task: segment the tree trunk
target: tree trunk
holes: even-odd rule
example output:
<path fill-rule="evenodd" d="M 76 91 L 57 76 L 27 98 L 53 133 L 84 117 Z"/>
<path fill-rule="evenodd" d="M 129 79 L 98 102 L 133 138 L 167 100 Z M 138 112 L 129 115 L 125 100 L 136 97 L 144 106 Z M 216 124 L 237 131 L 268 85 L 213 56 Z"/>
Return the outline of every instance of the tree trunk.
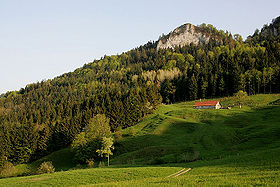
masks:
<path fill-rule="evenodd" d="M 109 153 L 108 155 L 108 167 L 109 165 Z"/>

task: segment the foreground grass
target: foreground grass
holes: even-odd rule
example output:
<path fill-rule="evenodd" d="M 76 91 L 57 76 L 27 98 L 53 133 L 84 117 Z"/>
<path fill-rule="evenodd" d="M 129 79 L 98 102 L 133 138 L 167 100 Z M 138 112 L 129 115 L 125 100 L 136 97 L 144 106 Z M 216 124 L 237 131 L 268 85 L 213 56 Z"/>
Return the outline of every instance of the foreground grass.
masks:
<path fill-rule="evenodd" d="M 148 178 L 153 178 L 164 177 L 168 175 L 177 171 L 178 167 L 142 167 L 138 168 L 104 168 L 86 169 L 74 170 L 58 172 L 51 174 L 47 174 L 35 176 L 23 177 L 3 179 L 0 180 L 0 186 L 35 186 L 44 185 L 48 186 L 49 185 L 54 186 L 52 185 L 59 186 L 73 186 L 91 184 L 97 184 L 111 182 L 116 182 L 128 180 L 136 180 Z"/>
<path fill-rule="evenodd" d="M 227 158 L 219 159 L 208 161 L 199 161 L 188 163 L 167 164 L 165 165 L 149 167 L 145 166 L 141 167 L 115 168 L 100 168 L 73 170 L 57 172 L 52 174 L 47 174 L 24 177 L 10 178 L 0 180 L 0 186 L 96 186 L 161 186 L 202 185 L 206 186 L 229 185 L 280 185 L 280 160 L 278 156 L 280 153 L 280 148 L 276 148 L 272 149 L 259 151 L 258 152 L 232 156 Z M 167 178 L 171 174 L 175 173 L 183 168 L 188 168 L 192 168 L 192 170 L 180 176 Z"/>

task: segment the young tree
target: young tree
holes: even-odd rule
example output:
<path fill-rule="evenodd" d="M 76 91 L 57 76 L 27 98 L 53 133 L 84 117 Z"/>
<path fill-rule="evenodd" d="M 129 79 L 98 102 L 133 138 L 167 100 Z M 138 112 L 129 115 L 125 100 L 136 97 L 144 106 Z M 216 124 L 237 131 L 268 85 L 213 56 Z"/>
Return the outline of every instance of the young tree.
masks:
<path fill-rule="evenodd" d="M 97 114 L 97 115 L 93 117 L 85 128 L 84 131 L 79 134 L 76 135 L 73 142 L 71 146 L 72 148 L 75 152 L 75 159 L 77 162 L 84 163 L 89 159 L 93 159 L 98 157 L 96 150 L 100 147 L 101 143 L 103 137 L 110 137 L 111 133 L 109 123 L 109 119 L 103 114 Z"/>
<path fill-rule="evenodd" d="M 109 165 L 109 159 L 110 155 L 113 155 L 112 150 L 114 149 L 113 142 L 113 138 L 109 137 L 110 138 L 104 137 L 102 139 L 102 146 L 100 150 L 99 148 L 96 152 L 100 155 L 99 156 L 103 157 L 103 156 L 107 157 L 108 161 L 108 167 Z"/>
<path fill-rule="evenodd" d="M 242 106 L 240 105 L 242 105 L 248 101 L 248 97 L 247 93 L 241 90 L 236 93 L 234 95 L 236 101 L 239 105 L 240 109 Z"/>

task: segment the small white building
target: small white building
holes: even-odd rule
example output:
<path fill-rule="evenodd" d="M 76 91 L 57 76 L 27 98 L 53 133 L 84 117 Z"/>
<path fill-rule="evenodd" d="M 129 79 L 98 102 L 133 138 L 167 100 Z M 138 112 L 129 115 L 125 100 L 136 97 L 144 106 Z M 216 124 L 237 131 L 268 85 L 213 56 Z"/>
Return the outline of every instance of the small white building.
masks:
<path fill-rule="evenodd" d="M 201 102 L 195 102 L 194 106 L 193 104 L 194 109 L 220 109 L 221 107 L 221 105 L 219 101 L 203 101 Z"/>

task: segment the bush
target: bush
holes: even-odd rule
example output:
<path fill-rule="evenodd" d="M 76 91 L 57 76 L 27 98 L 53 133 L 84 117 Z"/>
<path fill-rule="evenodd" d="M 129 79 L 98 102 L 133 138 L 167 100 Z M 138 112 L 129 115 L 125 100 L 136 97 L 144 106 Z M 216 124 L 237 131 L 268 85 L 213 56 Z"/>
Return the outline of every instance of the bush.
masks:
<path fill-rule="evenodd" d="M 94 166 L 94 159 L 89 159 L 91 160 L 87 160 L 86 162 L 89 168 L 93 168 Z"/>
<path fill-rule="evenodd" d="M 2 165 L 0 173 L 1 178 L 2 177 L 7 177 L 16 176 L 18 171 L 16 167 L 11 163 L 10 162 L 6 162 Z"/>
<path fill-rule="evenodd" d="M 40 166 L 37 171 L 38 174 L 49 173 L 54 173 L 55 171 L 55 170 L 54 166 L 53 166 L 51 161 L 47 161 L 49 162 L 43 162 Z"/>

